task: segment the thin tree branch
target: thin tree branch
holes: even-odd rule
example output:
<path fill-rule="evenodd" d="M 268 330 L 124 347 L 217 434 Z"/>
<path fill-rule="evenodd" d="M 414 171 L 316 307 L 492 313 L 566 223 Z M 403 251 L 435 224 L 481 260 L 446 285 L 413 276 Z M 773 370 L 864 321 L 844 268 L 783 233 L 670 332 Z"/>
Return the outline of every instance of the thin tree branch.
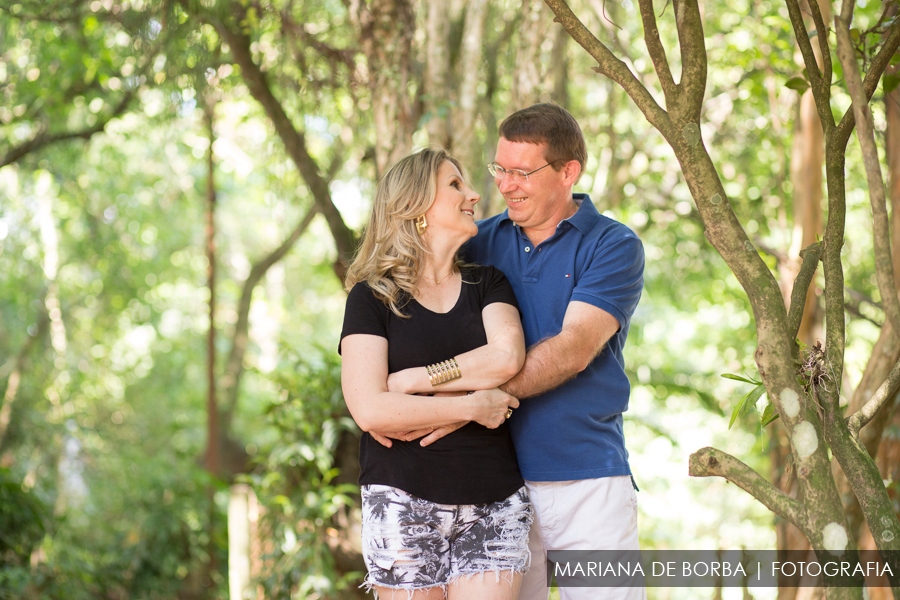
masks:
<path fill-rule="evenodd" d="M 871 99 L 885 70 L 888 66 L 892 57 L 900 45 L 900 18 L 891 25 L 888 34 L 883 45 L 872 60 L 863 80 L 866 101 Z M 835 132 L 832 143 L 837 150 L 842 150 L 848 142 L 855 124 L 855 118 L 852 106 L 846 110 Z M 786 0 L 790 2 L 797 0 Z"/>
<path fill-rule="evenodd" d="M 242 32 L 236 31 L 223 21 L 217 20 L 213 24 L 230 47 L 232 55 L 241 68 L 241 73 L 253 97 L 262 105 L 282 140 L 289 155 L 297 166 L 313 197 L 317 210 L 323 214 L 337 246 L 338 256 L 337 274 L 342 279 L 344 270 L 351 259 L 356 247 L 355 235 L 345 224 L 340 213 L 333 202 L 326 178 L 320 173 L 318 165 L 308 151 L 304 133 L 295 128 L 280 102 L 274 95 L 262 70 L 252 57 L 250 50 L 250 38 Z"/>
<path fill-rule="evenodd" d="M 844 307 L 846 312 L 854 317 L 868 321 L 880 329 L 884 326 L 884 323 L 879 322 L 873 318 L 866 315 L 861 312 L 859 303 L 854 303 L 845 299 L 845 303 Z"/>
<path fill-rule="evenodd" d="M 842 16 L 834 18 L 838 43 L 838 56 L 843 68 L 844 76 L 852 101 L 852 107 L 855 118 L 857 135 L 862 152 L 873 216 L 873 227 L 876 278 L 884 307 L 885 316 L 896 332 L 900 330 L 900 301 L 896 291 L 890 242 L 889 218 L 887 213 L 885 188 L 874 137 L 874 125 L 850 38 L 849 27 L 850 22 L 842 19 L 852 18 L 853 2 L 849 0 L 844 0 L 842 8 Z"/>
<path fill-rule="evenodd" d="M 698 122 L 702 108 L 707 79 L 707 57 L 701 17 L 697 0 L 675 0 L 674 5 L 681 57 L 682 67 L 682 75 L 678 86 L 685 92 L 683 113 L 677 116 L 691 122 Z"/>
<path fill-rule="evenodd" d="M 689 476 L 696 477 L 720 476 L 736 485 L 752 496 L 774 513 L 802 529 L 804 509 L 800 502 L 788 496 L 744 463 L 726 453 L 710 447 L 706 447 L 699 450 L 691 455 L 689 461 Z"/>
<path fill-rule="evenodd" d="M 222 383 L 224 399 L 224 411 L 222 417 L 222 431 L 230 431 L 230 425 L 238 403 L 240 382 L 243 372 L 243 362 L 249 337 L 249 315 L 251 306 L 253 291 L 271 267 L 282 259 L 298 241 L 313 219 L 319 212 L 318 207 L 314 206 L 307 213 L 281 245 L 253 266 L 242 287 L 242 292 L 238 307 L 238 316 Z"/>
<path fill-rule="evenodd" d="M 834 127 L 834 118 L 831 112 L 830 103 L 830 81 L 823 81 L 804 20 L 800 9 L 798 0 L 785 0 L 796 39 L 801 52 L 810 82 L 817 110 L 823 129 L 826 134 Z"/>
<path fill-rule="evenodd" d="M 103 131 L 110 121 L 122 115 L 127 110 L 128 106 L 135 96 L 137 90 L 128 91 L 110 114 L 93 126 L 79 130 L 54 133 L 41 133 L 30 140 L 8 150 L 0 161 L 0 168 L 16 162 L 25 156 L 56 143 L 73 139 L 81 139 L 88 140 L 94 135 Z"/>
<path fill-rule="evenodd" d="M 817 242 L 799 252 L 803 262 L 795 279 L 792 289 L 787 328 L 792 342 L 797 336 L 801 323 L 809 287 L 814 276 L 819 262 L 821 251 L 821 244 Z"/>
<path fill-rule="evenodd" d="M 671 72 L 665 50 L 661 42 L 657 25 L 655 12 L 652 0 L 639 0 L 639 7 L 643 25 L 645 42 L 664 94 L 667 108 L 671 109 L 679 92 Z"/>
<path fill-rule="evenodd" d="M 665 110 L 661 108 L 649 92 L 638 80 L 625 64 L 620 60 L 586 28 L 563 0 L 544 0 L 557 17 L 553 21 L 560 23 L 566 30 L 599 64 L 593 70 L 608 77 L 621 86 L 632 99 L 651 124 L 668 138 L 672 133 L 671 121 Z"/>
<path fill-rule="evenodd" d="M 853 436 L 858 438 L 860 430 L 872 420 L 881 408 L 894 398 L 900 388 L 900 361 L 892 369 L 887 378 L 869 400 L 855 413 L 849 419 L 849 428 Z"/>
<path fill-rule="evenodd" d="M 812 13 L 814 23 L 817 29 L 817 37 L 822 58 L 823 64 L 823 74 L 822 78 L 825 90 L 826 89 L 830 100 L 830 88 L 833 72 L 833 68 L 829 45 L 828 44 L 828 30 L 826 25 L 818 2 L 820 0 L 807 0 Z"/>

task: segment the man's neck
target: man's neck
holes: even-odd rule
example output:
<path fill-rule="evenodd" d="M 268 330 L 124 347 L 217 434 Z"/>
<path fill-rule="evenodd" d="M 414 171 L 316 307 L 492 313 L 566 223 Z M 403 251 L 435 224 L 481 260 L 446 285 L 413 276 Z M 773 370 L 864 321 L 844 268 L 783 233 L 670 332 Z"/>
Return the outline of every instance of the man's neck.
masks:
<path fill-rule="evenodd" d="M 528 228 L 522 227 L 522 230 L 532 243 L 536 247 L 551 237 L 555 232 L 562 221 L 571 218 L 581 206 L 573 200 L 567 204 L 567 209 L 557 221 L 550 223 L 543 227 L 533 228 Z"/>

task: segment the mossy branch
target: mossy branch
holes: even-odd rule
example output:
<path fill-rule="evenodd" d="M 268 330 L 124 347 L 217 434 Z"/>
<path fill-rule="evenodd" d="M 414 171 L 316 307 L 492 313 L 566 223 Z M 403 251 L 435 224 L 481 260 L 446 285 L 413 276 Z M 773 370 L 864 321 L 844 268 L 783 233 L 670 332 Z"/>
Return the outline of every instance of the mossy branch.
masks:
<path fill-rule="evenodd" d="M 677 116 L 691 122 L 697 122 L 700 118 L 707 79 L 707 57 L 701 17 L 698 2 L 694 0 L 675 0 L 674 5 L 682 64 L 682 76 L 678 86 L 685 94 L 684 113 Z"/>
<path fill-rule="evenodd" d="M 660 40 L 655 11 L 652 0 L 639 0 L 639 5 L 644 33 L 645 42 L 664 94 L 667 108 L 674 106 L 679 92 L 673 78 L 665 51 Z"/>
<path fill-rule="evenodd" d="M 802 530 L 804 522 L 804 508 L 800 502 L 788 496 L 747 465 L 730 455 L 709 446 L 699 450 L 691 455 L 689 461 L 689 475 L 693 477 L 704 477 L 717 476 L 735 484 L 756 499 L 774 513 L 793 524 Z"/>
<path fill-rule="evenodd" d="M 820 259 L 821 249 L 821 244 L 817 241 L 800 252 L 802 263 L 797 276 L 794 281 L 791 296 L 790 306 L 788 316 L 788 330 L 791 341 L 796 338 L 800 327 L 809 287 L 814 276 Z"/>

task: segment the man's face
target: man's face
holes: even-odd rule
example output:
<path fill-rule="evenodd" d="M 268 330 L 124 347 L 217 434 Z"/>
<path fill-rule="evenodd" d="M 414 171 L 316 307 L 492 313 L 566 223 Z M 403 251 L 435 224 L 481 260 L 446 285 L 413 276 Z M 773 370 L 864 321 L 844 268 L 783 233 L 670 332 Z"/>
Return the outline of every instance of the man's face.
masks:
<path fill-rule="evenodd" d="M 557 170 L 550 166 L 528 176 L 527 181 L 507 175 L 494 180 L 507 203 L 509 218 L 524 229 L 534 229 L 555 228 L 558 223 L 568 215 L 572 183 L 567 177 L 567 169 Z M 540 168 L 547 164 L 544 155 L 547 145 L 524 142 L 513 142 L 500 137 L 494 162 L 505 169 L 518 169 L 527 173 Z"/>

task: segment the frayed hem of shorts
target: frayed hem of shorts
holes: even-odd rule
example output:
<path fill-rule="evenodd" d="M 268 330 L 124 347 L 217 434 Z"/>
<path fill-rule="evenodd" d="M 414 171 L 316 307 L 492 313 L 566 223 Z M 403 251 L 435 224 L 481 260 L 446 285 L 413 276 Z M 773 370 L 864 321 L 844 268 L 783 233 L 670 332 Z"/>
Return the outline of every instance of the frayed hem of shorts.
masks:
<path fill-rule="evenodd" d="M 449 581 L 447 585 L 450 586 L 464 578 L 468 581 L 475 577 L 481 575 L 482 582 L 487 574 L 493 574 L 495 579 L 495 583 L 499 583 L 501 579 L 508 582 L 512 586 L 514 576 L 518 574 L 524 575 L 528 569 L 525 567 L 522 568 L 492 569 L 478 571 L 474 571 L 469 573 L 460 573 Z"/>
<path fill-rule="evenodd" d="M 447 584 L 442 584 L 424 585 L 419 587 L 409 588 L 405 586 L 392 586 L 370 581 L 368 575 L 358 588 L 364 588 L 367 593 L 372 593 L 376 600 L 381 600 L 376 587 L 394 590 L 401 590 L 407 592 L 407 600 L 410 600 L 415 592 L 423 590 L 428 590 L 434 588 L 441 588 L 443 594 L 443 598 L 446 600 L 447 596 Z"/>

